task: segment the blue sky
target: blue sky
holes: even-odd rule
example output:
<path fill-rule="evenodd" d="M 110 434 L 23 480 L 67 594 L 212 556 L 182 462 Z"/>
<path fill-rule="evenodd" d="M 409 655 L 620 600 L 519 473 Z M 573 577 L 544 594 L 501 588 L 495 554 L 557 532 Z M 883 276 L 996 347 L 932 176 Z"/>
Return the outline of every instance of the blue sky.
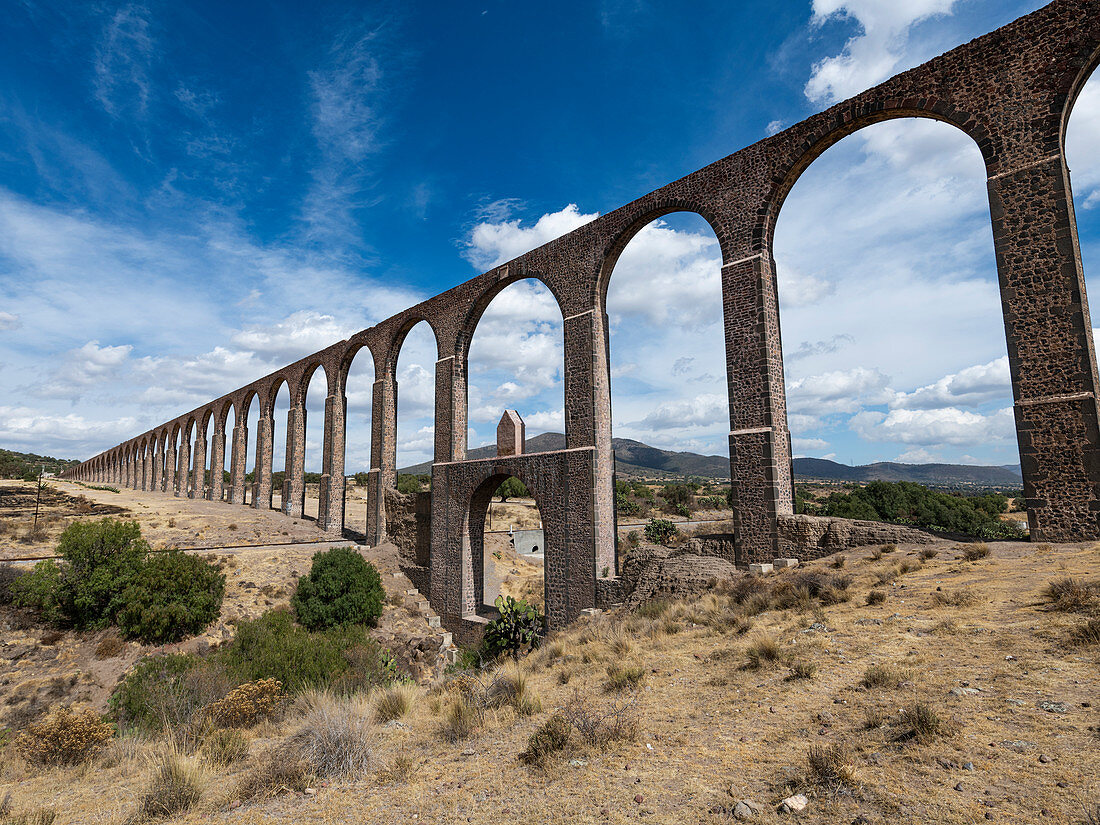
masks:
<path fill-rule="evenodd" d="M 89 4 L 16 0 L 0 24 L 0 446 L 73 457 L 88 456 L 364 327 L 882 80 L 1042 5 L 1008 0 L 836 0 L 691 4 L 638 0 L 522 4 L 502 2 L 407 4 L 328 2 Z M 1016 463 L 1017 458 L 981 157 L 964 136 L 941 123 L 904 120 L 867 129 L 830 149 L 800 180 L 781 214 L 775 242 L 795 453 L 854 463 L 882 460 Z M 616 268 L 611 293 L 614 433 L 669 448 L 724 454 L 727 422 L 716 243 L 700 219 L 672 215 L 635 238 Z M 561 315 L 544 291 L 524 281 L 498 296 L 473 339 L 470 444 L 488 443 L 504 407 L 519 409 L 532 433 L 562 427 Z M 1094 77 L 1074 111 L 1068 145 L 1087 277 L 1100 268 L 1100 81 Z M 430 457 L 433 343 L 423 325 L 411 334 L 399 364 L 399 462 Z M 371 369 L 361 358 L 349 384 L 348 470 L 367 468 Z M 322 404 L 312 392 L 306 465 L 317 466 Z M 277 464 L 285 419 L 277 416 Z"/>

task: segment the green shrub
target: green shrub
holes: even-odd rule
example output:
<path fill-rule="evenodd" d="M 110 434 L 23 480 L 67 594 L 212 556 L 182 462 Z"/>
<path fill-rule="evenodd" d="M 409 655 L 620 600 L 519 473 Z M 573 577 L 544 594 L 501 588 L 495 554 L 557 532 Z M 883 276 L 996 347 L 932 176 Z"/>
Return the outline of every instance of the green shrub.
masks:
<path fill-rule="evenodd" d="M 143 659 L 128 673 L 111 697 L 110 704 L 115 719 L 125 728 L 135 728 L 153 733 L 188 724 L 200 709 L 225 696 L 233 685 L 223 670 L 214 663 L 190 654 L 167 654 Z"/>
<path fill-rule="evenodd" d="M 673 522 L 665 519 L 650 519 L 644 530 L 645 538 L 652 543 L 661 544 L 667 544 L 674 536 L 678 535 L 680 531 Z"/>
<path fill-rule="evenodd" d="M 60 605 L 61 583 L 61 568 L 54 560 L 43 560 L 36 563 L 32 571 L 11 581 L 10 588 L 13 604 L 37 611 L 45 621 L 51 624 L 61 624 L 65 618 Z"/>
<path fill-rule="evenodd" d="M 625 515 L 638 515 L 641 511 L 641 506 L 638 502 L 628 498 L 617 498 L 616 503 L 616 508 L 619 513 Z"/>
<path fill-rule="evenodd" d="M 488 659 L 507 653 L 517 658 L 523 652 L 537 647 L 542 626 L 542 617 L 537 608 L 522 599 L 518 601 L 510 596 L 499 596 L 494 603 L 501 616 L 488 623 L 483 636 L 482 647 Z"/>
<path fill-rule="evenodd" d="M 278 679 L 288 693 L 296 693 L 308 688 L 338 686 L 343 678 L 350 675 L 353 655 L 362 647 L 380 656 L 380 647 L 368 637 L 365 628 L 360 625 L 332 629 L 321 632 L 312 632 L 295 624 L 289 612 L 284 609 L 275 609 L 253 620 L 240 622 L 234 640 L 215 655 L 217 662 L 223 665 L 235 684 L 270 678 Z"/>
<path fill-rule="evenodd" d="M 349 546 L 316 553 L 313 557 L 310 573 L 300 579 L 291 601 L 299 623 L 312 630 L 368 624 L 374 626 L 381 615 L 385 595 L 378 571 Z"/>
<path fill-rule="evenodd" d="M 21 577 L 14 585 L 14 595 L 17 603 L 40 611 L 45 619 L 53 623 L 80 629 L 102 629 L 115 622 L 118 613 L 125 605 L 124 593 L 145 560 L 150 546 L 141 538 L 139 524 L 106 518 L 96 522 L 74 522 L 61 534 L 57 550 L 63 562 L 39 563 L 30 575 Z"/>
<path fill-rule="evenodd" d="M 421 482 L 417 476 L 409 474 L 399 474 L 396 487 L 398 491 L 404 494 L 413 494 L 421 492 Z"/>
<path fill-rule="evenodd" d="M 499 497 L 502 503 L 512 497 L 529 497 L 530 493 L 527 487 L 518 479 L 514 477 L 509 477 L 498 487 L 494 494 Z"/>
<path fill-rule="evenodd" d="M 216 566 L 201 558 L 175 549 L 151 556 L 136 572 L 123 594 L 124 605 L 117 614 L 117 624 L 124 635 L 151 644 L 160 644 L 179 641 L 188 636 L 200 633 L 220 614 L 225 585 L 225 577 Z"/>

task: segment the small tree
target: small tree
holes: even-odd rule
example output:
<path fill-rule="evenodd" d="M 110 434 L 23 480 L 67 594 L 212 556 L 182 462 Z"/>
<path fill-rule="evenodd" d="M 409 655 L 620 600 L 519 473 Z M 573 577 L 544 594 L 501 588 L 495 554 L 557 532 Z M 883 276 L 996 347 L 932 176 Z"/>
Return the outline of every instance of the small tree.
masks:
<path fill-rule="evenodd" d="M 212 563 L 174 548 L 166 553 L 152 555 L 139 569 L 122 595 L 123 606 L 117 614 L 117 624 L 125 636 L 156 644 L 180 641 L 187 636 L 199 634 L 220 615 L 226 578 Z"/>
<path fill-rule="evenodd" d="M 511 497 L 528 497 L 530 494 L 525 485 L 518 479 L 514 477 L 508 477 L 496 490 L 495 495 L 499 496 L 502 503 Z"/>
<path fill-rule="evenodd" d="M 313 557 L 310 573 L 300 579 L 291 602 L 299 623 L 312 630 L 361 624 L 376 625 L 381 613 L 385 594 L 378 571 L 349 546 L 316 553 Z"/>
<path fill-rule="evenodd" d="M 413 494 L 421 492 L 421 482 L 417 476 L 410 474 L 400 474 L 397 483 L 397 490 L 404 494 Z"/>

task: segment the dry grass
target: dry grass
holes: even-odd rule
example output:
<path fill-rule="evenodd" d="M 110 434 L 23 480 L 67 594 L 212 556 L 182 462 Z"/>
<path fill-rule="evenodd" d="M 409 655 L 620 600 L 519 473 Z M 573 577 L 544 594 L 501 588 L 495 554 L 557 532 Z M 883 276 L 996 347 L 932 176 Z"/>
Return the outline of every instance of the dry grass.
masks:
<path fill-rule="evenodd" d="M 252 802 L 229 811 L 195 810 L 179 819 L 190 824 L 211 816 L 242 825 L 280 821 L 457 822 L 486 825 L 504 818 L 553 823 L 635 821 L 716 825 L 730 821 L 731 784 L 739 797 L 756 799 L 767 809 L 758 821 L 779 821 L 773 810 L 784 796 L 803 790 L 812 798 L 805 821 L 850 822 L 862 815 L 872 822 L 911 821 L 920 825 L 969 825 L 982 816 L 984 798 L 998 803 L 993 815 L 1020 821 L 1082 822 L 1082 804 L 1055 779 L 1082 789 L 1100 786 L 1100 765 L 1079 756 L 1096 748 L 1096 711 L 1079 708 L 1100 692 L 1094 648 L 1071 649 L 1063 641 L 1074 625 L 1093 616 L 1050 611 L 1036 596 L 1052 577 L 1093 581 L 1098 557 L 1089 545 L 1057 545 L 1040 560 L 1027 544 L 997 543 L 995 577 L 984 564 L 952 562 L 954 543 L 940 541 L 937 560 L 907 575 L 882 609 L 863 607 L 875 571 L 903 560 L 907 545 L 878 565 L 859 565 L 851 552 L 843 569 L 830 568 L 833 558 L 803 564 L 808 571 L 855 573 L 850 602 L 827 607 L 829 632 L 807 629 L 818 600 L 805 612 L 764 605 L 745 639 L 731 628 L 748 613 L 730 597 L 734 584 L 707 597 L 670 601 L 656 621 L 630 613 L 602 617 L 609 626 L 581 646 L 577 641 L 585 626 L 567 628 L 521 662 L 529 686 L 541 696 L 544 710 L 522 720 L 508 705 L 489 711 L 470 739 L 452 744 L 438 734 L 456 690 L 434 692 L 415 704 L 399 726 L 379 730 L 371 771 L 359 779 L 318 782 L 315 796 Z M 93 770 L 0 768 L 0 787 L 12 787 L 18 812 L 53 803 L 66 821 L 117 822 L 134 807 L 149 774 L 138 760 L 107 768 L 99 758 Z M 575 689 L 594 712 L 612 700 L 631 699 L 645 731 L 636 743 L 610 742 L 606 751 L 591 748 L 570 728 L 566 747 L 549 753 L 544 773 L 516 761 L 531 736 L 568 703 Z M 818 744 L 847 746 L 864 776 L 848 787 L 808 783 L 808 747 Z M 814 661 L 822 668 L 811 682 L 787 681 L 787 666 L 748 672 L 738 667 L 750 642 L 760 633 L 774 636 L 792 663 Z M 231 786 L 301 723 L 293 713 L 245 733 L 252 741 L 253 757 L 228 769 L 208 767 L 212 786 Z M 626 662 L 646 662 L 645 690 L 605 694 L 606 667 L 616 662 L 610 634 L 619 625 L 633 645 Z M 938 734 L 926 745 L 913 736 L 899 709 L 917 701 L 927 705 L 952 730 L 949 709 L 966 723 L 961 735 Z M 871 662 L 885 662 L 915 683 L 899 689 L 856 689 Z M 982 600 L 962 611 L 935 606 L 930 597 L 938 584 L 946 591 L 981 588 Z M 1031 696 L 1064 700 L 1071 710 L 1059 717 L 1034 710 Z M 978 774 L 944 773 L 935 759 L 975 760 Z M 975 695 L 941 699 L 964 680 L 991 689 Z M 1023 756 L 1000 742 L 1029 741 L 1036 746 Z M 682 628 L 674 637 L 659 631 L 666 614 Z M 1004 704 L 1006 696 L 1027 702 L 1019 712 Z M 243 526 L 241 509 L 219 505 Z M 249 558 L 241 556 L 243 575 L 252 577 Z M 1051 754 L 1052 764 L 1038 765 L 1037 753 Z M 563 670 L 570 674 L 567 687 L 557 683 Z M 959 778 L 968 792 L 950 790 Z M 775 583 L 794 570 L 766 578 Z"/>
<path fill-rule="evenodd" d="M 1091 646 L 1100 644 L 1100 618 L 1090 618 L 1072 629 L 1070 635 L 1070 641 L 1071 645 L 1076 647 Z"/>
<path fill-rule="evenodd" d="M 927 561 L 936 558 L 940 552 L 932 548 L 922 548 L 917 556 L 923 561 Z"/>
<path fill-rule="evenodd" d="M 818 670 L 817 664 L 806 660 L 797 660 L 791 666 L 791 673 L 789 678 L 796 679 L 803 679 L 808 680 L 813 678 L 816 674 Z"/>
<path fill-rule="evenodd" d="M 874 589 L 869 591 L 866 597 L 866 605 L 877 605 L 883 603 L 886 599 L 886 593 L 880 590 Z"/>
<path fill-rule="evenodd" d="M 1067 612 L 1087 612 L 1097 607 L 1100 602 L 1100 585 L 1067 576 L 1050 582 L 1043 592 L 1044 597 L 1048 600 L 1051 610 Z"/>
<path fill-rule="evenodd" d="M 782 650 L 779 642 L 775 636 L 768 634 L 761 634 L 755 638 L 746 651 L 747 662 L 745 666 L 749 669 L 759 669 L 780 663 L 783 657 Z"/>
<path fill-rule="evenodd" d="M 249 747 L 248 741 L 239 730 L 234 729 L 220 728 L 209 732 L 203 739 L 201 746 L 201 752 L 209 764 L 216 767 L 227 767 L 243 760 L 248 757 Z"/>
<path fill-rule="evenodd" d="M 901 715 L 901 720 L 904 730 L 899 738 L 904 740 L 911 739 L 921 744 L 927 744 L 947 731 L 947 725 L 935 710 L 926 703 L 917 701 L 904 708 Z"/>
<path fill-rule="evenodd" d="M 971 588 L 948 591 L 938 590 L 932 593 L 932 597 L 933 603 L 938 606 L 963 607 L 974 605 L 981 600 L 983 594 Z"/>
<path fill-rule="evenodd" d="M 607 667 L 607 680 L 603 688 L 609 692 L 618 692 L 629 689 L 637 689 L 645 679 L 645 667 L 638 665 L 628 665 L 615 663 Z"/>
<path fill-rule="evenodd" d="M 169 818 L 185 812 L 197 804 L 202 797 L 206 780 L 200 765 L 184 756 L 174 752 L 161 757 L 154 770 L 153 776 L 140 800 L 137 813 L 132 821 Z"/>
<path fill-rule="evenodd" d="M 975 561 L 986 558 L 990 555 L 990 549 L 984 542 L 974 542 L 964 545 L 960 545 L 958 549 L 962 552 L 962 558 L 968 561 Z"/>
<path fill-rule="evenodd" d="M 860 685 L 869 690 L 887 687 L 895 687 L 902 679 L 901 674 L 894 668 L 885 664 L 875 664 L 870 666 L 865 670 Z"/>
<path fill-rule="evenodd" d="M 322 695 L 315 700 L 315 706 L 302 718 L 300 728 L 280 746 L 295 759 L 307 764 L 311 774 L 317 777 L 354 777 L 364 775 L 372 766 L 376 735 L 370 724 L 370 709 L 365 696 L 341 697 Z"/>
<path fill-rule="evenodd" d="M 126 647 L 126 642 L 119 636 L 117 632 L 112 631 L 100 641 L 95 650 L 95 658 L 101 660 L 110 659 L 119 655 Z"/>
<path fill-rule="evenodd" d="M 808 749 L 806 757 L 808 772 L 808 779 L 814 784 L 833 788 L 857 784 L 860 778 L 851 753 L 844 745 L 838 743 L 826 746 L 812 746 Z"/>
<path fill-rule="evenodd" d="M 309 786 L 314 778 L 309 765 L 301 757 L 284 747 L 276 746 L 265 751 L 252 761 L 247 770 L 238 780 L 233 790 L 232 799 L 242 801 L 258 801 L 289 792 L 302 792 Z"/>
<path fill-rule="evenodd" d="M 377 722 L 384 723 L 399 719 L 407 715 L 411 710 L 419 694 L 419 690 L 415 685 L 404 682 L 398 682 L 379 691 L 374 708 L 374 717 Z"/>

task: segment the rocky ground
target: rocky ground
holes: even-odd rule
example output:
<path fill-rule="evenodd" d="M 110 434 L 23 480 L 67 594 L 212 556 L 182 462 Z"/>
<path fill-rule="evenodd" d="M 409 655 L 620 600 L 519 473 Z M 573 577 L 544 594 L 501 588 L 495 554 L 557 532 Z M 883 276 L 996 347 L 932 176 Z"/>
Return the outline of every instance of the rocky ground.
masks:
<path fill-rule="evenodd" d="M 385 822 L 496 823 L 504 819 L 544 823 L 719 823 L 732 821 L 838 823 L 1086 822 L 1086 806 L 1100 804 L 1100 646 L 1074 641 L 1087 614 L 1055 609 L 1044 594 L 1050 581 L 1070 577 L 1091 583 L 1100 579 L 1100 552 L 1094 544 L 989 543 L 990 555 L 967 560 L 968 547 L 940 540 L 931 544 L 851 550 L 765 577 L 766 586 L 794 596 L 746 608 L 739 573 L 703 578 L 670 600 L 655 577 L 649 602 L 583 623 L 552 638 L 520 665 L 542 709 L 528 718 L 506 711 L 491 712 L 470 738 L 452 742 L 442 734 L 449 701 L 446 688 L 422 689 L 411 712 L 399 722 L 374 727 L 373 767 L 366 775 L 320 783 L 311 795 L 286 794 L 266 802 L 229 807 L 226 794 L 247 767 L 205 768 L 203 800 L 178 822 L 285 823 Z M 148 784 L 161 743 L 138 739 L 117 744 L 91 767 L 34 771 L 5 749 L 0 754 L 0 798 L 10 790 L 15 811 L 47 806 L 58 811 L 57 824 L 123 822 Z M 40 627 L 4 625 L 4 667 L 37 672 L 39 702 L 69 701 L 112 677 L 94 668 L 122 668 L 141 651 L 127 647 L 113 660 L 94 659 L 101 637 L 50 639 Z M 571 748 L 542 772 L 518 762 L 531 734 L 575 696 L 597 711 L 619 702 L 638 719 L 637 737 L 601 748 Z M 269 547 L 219 552 L 233 582 L 227 609 L 242 615 L 277 604 L 312 550 Z M 801 596 L 807 575 L 851 578 L 835 600 Z M 222 506 L 243 531 L 264 533 L 267 514 Z M 249 732 L 254 755 L 291 729 L 290 722 Z M 374 559 L 386 572 L 387 588 L 400 595 L 393 551 L 380 549 Z M 939 721 L 929 736 L 914 736 L 911 721 L 920 705 Z M 635 686 L 613 687 L 610 668 L 636 668 Z M 424 621 L 410 604 L 390 607 L 396 621 Z M 0 676 L 0 704 L 15 694 L 12 669 Z M 209 504 L 167 500 L 165 510 Z M 181 513 L 196 530 L 202 517 Z"/>

